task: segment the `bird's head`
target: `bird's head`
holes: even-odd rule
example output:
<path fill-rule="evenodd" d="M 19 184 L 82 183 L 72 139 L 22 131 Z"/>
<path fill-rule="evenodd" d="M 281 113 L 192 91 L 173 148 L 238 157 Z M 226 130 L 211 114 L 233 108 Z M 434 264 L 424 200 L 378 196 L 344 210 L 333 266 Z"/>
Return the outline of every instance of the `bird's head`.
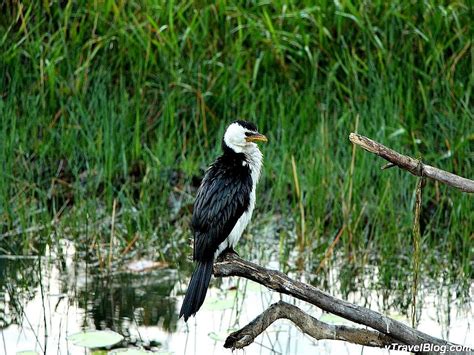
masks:
<path fill-rule="evenodd" d="M 224 135 L 223 143 L 229 148 L 238 153 L 249 151 L 256 148 L 256 142 L 267 142 L 267 137 L 259 133 L 256 125 L 252 123 L 243 120 L 239 120 L 232 123 L 228 126 Z"/>

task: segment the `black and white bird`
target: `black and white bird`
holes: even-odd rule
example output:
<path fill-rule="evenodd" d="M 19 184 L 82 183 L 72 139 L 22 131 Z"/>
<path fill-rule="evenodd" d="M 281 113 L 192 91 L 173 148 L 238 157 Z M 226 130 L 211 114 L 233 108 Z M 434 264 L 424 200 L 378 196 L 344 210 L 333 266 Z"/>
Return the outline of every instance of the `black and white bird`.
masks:
<path fill-rule="evenodd" d="M 196 263 L 196 267 L 193 273 L 181 308 L 180 315 L 186 321 L 199 310 L 205 299 L 211 276 L 215 258 L 225 250 L 234 248 L 251 218 L 255 206 L 256 196 L 256 186 L 260 176 L 263 160 L 262 154 L 255 142 L 266 142 L 267 138 L 258 132 L 257 127 L 252 123 L 239 120 L 230 124 L 226 130 L 222 143 L 223 154 L 209 167 L 198 190 L 194 206 L 191 225 L 194 235 L 194 250 L 193 259 Z"/>

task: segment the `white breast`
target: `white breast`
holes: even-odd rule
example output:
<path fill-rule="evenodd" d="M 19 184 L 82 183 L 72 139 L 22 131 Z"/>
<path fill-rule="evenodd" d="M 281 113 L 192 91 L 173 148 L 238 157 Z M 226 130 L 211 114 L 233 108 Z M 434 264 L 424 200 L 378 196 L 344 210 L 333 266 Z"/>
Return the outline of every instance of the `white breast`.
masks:
<path fill-rule="evenodd" d="M 247 211 L 242 214 L 226 240 L 220 244 L 215 254 L 215 258 L 227 248 L 230 247 L 234 248 L 251 219 L 256 200 L 256 186 L 260 177 L 263 158 L 262 154 L 256 145 L 252 149 L 245 153 L 252 177 L 252 188 L 250 196 L 250 202 Z"/>

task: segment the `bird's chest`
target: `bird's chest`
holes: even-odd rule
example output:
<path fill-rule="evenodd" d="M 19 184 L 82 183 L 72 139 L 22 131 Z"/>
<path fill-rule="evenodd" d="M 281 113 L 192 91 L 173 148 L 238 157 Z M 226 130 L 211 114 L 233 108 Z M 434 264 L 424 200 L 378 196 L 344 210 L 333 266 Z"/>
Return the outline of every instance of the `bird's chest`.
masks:
<path fill-rule="evenodd" d="M 233 249 L 241 237 L 245 229 L 251 220 L 255 205 L 256 197 L 256 186 L 259 179 L 262 162 L 262 155 L 258 149 L 254 153 L 247 155 L 245 161 L 238 163 L 241 164 L 239 168 L 245 167 L 248 174 L 250 172 L 252 184 L 249 199 L 249 203 L 246 209 L 238 219 L 228 236 L 219 246 L 215 254 L 216 257 L 229 247 Z"/>
<path fill-rule="evenodd" d="M 229 235 L 228 240 L 227 246 L 234 248 L 241 236 L 242 236 L 243 232 L 249 223 L 251 219 L 255 205 L 255 188 L 253 188 L 250 197 L 250 201 L 248 209 L 243 213 L 236 223 L 236 224 Z"/>
<path fill-rule="evenodd" d="M 240 217 L 237 221 L 235 225 L 229 235 L 219 246 L 215 254 L 215 258 L 222 253 L 225 249 L 229 248 L 235 248 L 235 247 L 242 235 L 245 229 L 249 223 L 251 219 L 255 205 L 256 196 L 255 195 L 255 189 L 255 183 L 250 194 L 250 198 L 249 205 L 247 209 Z"/>

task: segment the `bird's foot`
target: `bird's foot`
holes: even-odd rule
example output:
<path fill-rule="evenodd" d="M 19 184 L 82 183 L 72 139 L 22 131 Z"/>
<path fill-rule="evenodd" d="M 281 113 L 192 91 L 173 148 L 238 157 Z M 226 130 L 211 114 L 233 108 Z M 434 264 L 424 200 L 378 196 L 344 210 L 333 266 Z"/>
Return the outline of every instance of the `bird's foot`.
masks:
<path fill-rule="evenodd" d="M 223 251 L 218 257 L 216 261 L 219 262 L 221 262 L 225 260 L 227 256 L 234 256 L 239 257 L 239 254 L 231 247 L 227 247 L 227 248 L 223 250 Z"/>
<path fill-rule="evenodd" d="M 240 257 L 238 253 L 232 248 L 234 247 L 229 247 L 223 252 L 226 254 L 234 255 L 238 257 Z"/>

